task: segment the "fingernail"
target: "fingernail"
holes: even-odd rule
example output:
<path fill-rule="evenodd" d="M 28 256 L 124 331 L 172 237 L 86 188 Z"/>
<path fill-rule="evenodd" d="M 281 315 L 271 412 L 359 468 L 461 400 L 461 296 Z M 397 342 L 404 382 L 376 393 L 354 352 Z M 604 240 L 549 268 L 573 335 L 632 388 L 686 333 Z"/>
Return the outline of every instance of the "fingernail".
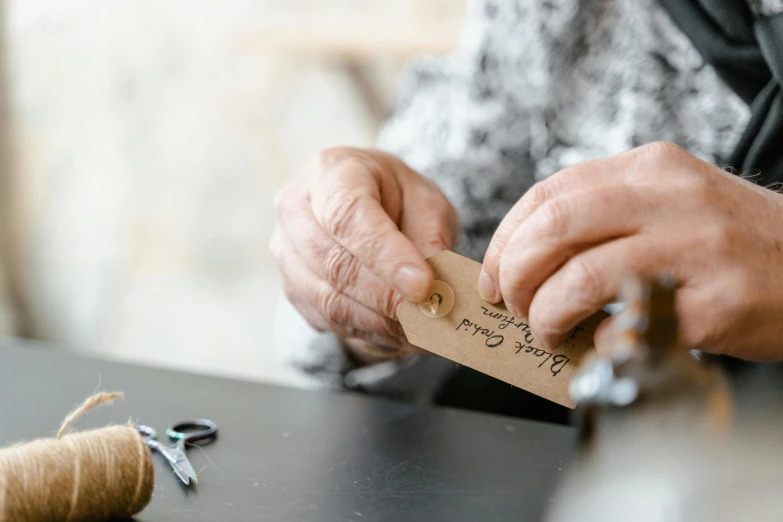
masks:
<path fill-rule="evenodd" d="M 413 266 L 406 265 L 398 269 L 395 275 L 395 285 L 400 292 L 410 299 L 416 301 L 420 301 L 426 298 L 426 294 L 429 290 L 429 280 L 428 275 L 419 269 Z"/>
<path fill-rule="evenodd" d="M 545 336 L 541 336 L 537 335 L 535 331 L 531 327 L 531 332 L 534 342 L 540 347 L 545 350 L 549 349 L 549 344 L 548 340 Z"/>
<path fill-rule="evenodd" d="M 552 335 L 541 338 L 541 343 L 544 349 L 551 350 L 557 349 L 559 347 L 566 341 L 568 335 Z"/>
<path fill-rule="evenodd" d="M 479 279 L 478 288 L 480 296 L 486 301 L 493 303 L 497 302 L 497 289 L 495 284 L 491 278 L 484 272 L 482 271 Z"/>
<path fill-rule="evenodd" d="M 541 347 L 546 349 L 546 340 L 544 336 L 540 336 L 536 331 L 531 324 L 530 328 L 530 332 L 533 338 L 533 341 Z"/>

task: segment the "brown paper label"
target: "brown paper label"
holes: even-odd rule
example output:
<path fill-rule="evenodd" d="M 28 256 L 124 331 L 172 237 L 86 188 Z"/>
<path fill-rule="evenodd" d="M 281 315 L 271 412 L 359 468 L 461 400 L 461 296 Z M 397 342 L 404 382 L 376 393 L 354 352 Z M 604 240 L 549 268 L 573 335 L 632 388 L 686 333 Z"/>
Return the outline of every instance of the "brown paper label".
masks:
<path fill-rule="evenodd" d="M 532 335 L 526 319 L 512 316 L 503 304 L 493 305 L 482 300 L 478 293 L 477 285 L 481 269 L 481 264 L 448 251 L 444 251 L 429 259 L 437 281 L 441 281 L 450 286 L 454 293 L 452 309 L 443 317 L 432 317 L 428 307 L 411 302 L 404 302 L 399 309 L 399 319 L 410 343 L 570 408 L 575 407 L 568 393 L 568 385 L 583 359 L 593 348 L 593 335 L 596 327 L 608 314 L 601 312 L 582 322 L 563 345 L 551 351 L 541 349 Z"/>

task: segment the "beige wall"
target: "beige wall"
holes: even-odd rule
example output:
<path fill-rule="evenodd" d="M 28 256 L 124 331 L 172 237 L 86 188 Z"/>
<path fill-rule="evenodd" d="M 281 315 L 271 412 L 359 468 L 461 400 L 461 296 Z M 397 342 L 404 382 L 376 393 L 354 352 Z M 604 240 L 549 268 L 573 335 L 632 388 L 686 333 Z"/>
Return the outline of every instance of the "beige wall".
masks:
<path fill-rule="evenodd" d="M 340 60 L 356 41 L 312 45 L 318 32 L 309 28 L 303 44 L 283 30 L 305 3 L 313 9 L 331 4 L 333 22 L 360 19 L 376 20 L 394 21 L 414 35 L 448 12 L 455 20 L 440 36 L 419 44 L 424 51 L 454 39 L 462 2 L 428 1 L 391 3 L 359 1 L 331 2 L 198 1 L 12 0 L 8 12 L 12 128 L 17 166 L 13 173 L 18 192 L 13 194 L 18 220 L 12 255 L 36 335 L 91 354 L 209 372 L 301 384 L 307 382 L 277 365 L 271 350 L 272 317 L 280 284 L 266 247 L 273 223 L 271 196 L 319 148 L 332 144 L 372 145 L 378 122 Z M 376 55 L 358 57 L 380 61 L 375 67 L 382 100 L 389 100 L 400 64 L 399 58 L 416 54 L 416 49 L 394 48 L 392 36 L 379 39 Z M 0 281 L 0 332 L 11 327 Z M 396 5 L 394 15 L 373 12 L 369 5 Z M 347 32 L 327 28 L 320 39 Z M 410 46 L 411 38 L 396 38 Z"/>
<path fill-rule="evenodd" d="M 0 263 L 0 336 L 14 334 L 17 330 L 15 324 L 14 310 L 10 300 L 6 280 L 4 264 Z"/>

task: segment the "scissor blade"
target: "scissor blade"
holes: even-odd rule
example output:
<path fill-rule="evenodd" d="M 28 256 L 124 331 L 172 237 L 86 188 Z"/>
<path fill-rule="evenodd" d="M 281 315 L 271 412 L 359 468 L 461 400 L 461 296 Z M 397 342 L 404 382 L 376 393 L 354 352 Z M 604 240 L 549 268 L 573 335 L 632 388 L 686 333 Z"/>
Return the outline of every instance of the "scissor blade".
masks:
<path fill-rule="evenodd" d="M 194 469 L 188 460 L 179 462 L 175 467 L 176 474 L 186 483 L 184 484 L 189 484 L 189 481 L 183 478 L 183 474 L 190 479 L 192 479 L 194 483 L 198 484 L 198 481 L 196 473 Z"/>
<path fill-rule="evenodd" d="M 196 473 L 184 451 L 176 447 L 167 448 L 164 454 L 171 465 L 175 473 L 185 485 L 189 485 L 191 479 L 197 484 L 198 482 Z"/>
<path fill-rule="evenodd" d="M 177 476 L 185 485 L 189 485 L 189 478 L 187 474 L 182 470 L 178 464 L 172 463 L 171 464 L 172 468 L 174 472 Z"/>

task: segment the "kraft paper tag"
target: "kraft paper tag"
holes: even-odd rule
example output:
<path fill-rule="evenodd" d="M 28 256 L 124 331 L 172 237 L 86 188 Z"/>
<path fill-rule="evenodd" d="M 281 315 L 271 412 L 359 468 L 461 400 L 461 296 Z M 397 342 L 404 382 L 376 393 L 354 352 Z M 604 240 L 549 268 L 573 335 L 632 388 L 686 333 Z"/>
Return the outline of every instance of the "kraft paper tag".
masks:
<path fill-rule="evenodd" d="M 593 335 L 597 326 L 608 314 L 600 312 L 578 326 L 564 344 L 551 351 L 541 349 L 532 335 L 526 319 L 512 316 L 503 304 L 493 305 L 481 300 L 477 287 L 482 264 L 448 251 L 443 251 L 428 260 L 434 272 L 436 283 L 433 289 L 435 308 L 426 303 L 404 302 L 397 314 L 410 343 L 424 349 L 570 408 L 575 407 L 568 393 L 568 385 L 583 359 L 593 349 Z"/>

